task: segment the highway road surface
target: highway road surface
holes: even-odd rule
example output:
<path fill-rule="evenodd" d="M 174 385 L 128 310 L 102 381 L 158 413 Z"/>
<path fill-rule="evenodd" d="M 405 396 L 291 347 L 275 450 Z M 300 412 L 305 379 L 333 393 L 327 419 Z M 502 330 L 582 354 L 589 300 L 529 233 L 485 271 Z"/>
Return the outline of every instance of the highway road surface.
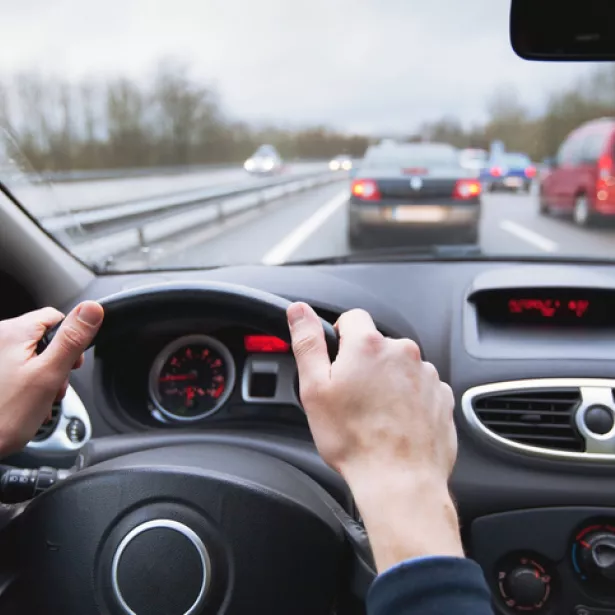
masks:
<path fill-rule="evenodd" d="M 194 231 L 117 259 L 115 269 L 196 267 L 237 264 L 259 263 L 273 265 L 300 260 L 342 255 L 352 252 L 347 243 L 347 218 L 346 203 L 349 185 L 345 182 L 340 182 L 277 200 L 260 209 L 249 211 L 220 225 Z M 603 259 L 615 258 L 615 224 L 602 223 L 596 228 L 585 229 L 576 227 L 569 219 L 544 217 L 538 213 L 538 203 L 535 195 L 497 193 L 483 195 L 480 248 L 487 255 L 522 256 L 536 256 L 550 258 L 582 256 Z"/>

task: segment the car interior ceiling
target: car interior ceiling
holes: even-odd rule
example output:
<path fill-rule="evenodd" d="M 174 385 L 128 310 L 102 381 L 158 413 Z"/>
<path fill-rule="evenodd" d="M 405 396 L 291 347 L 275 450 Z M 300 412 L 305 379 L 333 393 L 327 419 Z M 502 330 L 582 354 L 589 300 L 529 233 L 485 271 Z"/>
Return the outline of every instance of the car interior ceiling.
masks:
<path fill-rule="evenodd" d="M 352 544 L 352 589 L 345 588 L 339 613 L 361 613 L 371 568 L 360 519 L 345 483 L 318 458 L 300 402 L 293 359 L 286 346 L 272 353 L 261 345 L 284 338 L 280 317 L 285 301 L 302 300 L 312 305 L 329 327 L 343 311 L 359 307 L 368 311 L 384 335 L 414 339 L 455 393 L 459 454 L 450 486 L 458 508 L 466 553 L 482 566 L 498 613 L 615 614 L 615 561 L 599 566 L 584 555 L 588 544 L 615 545 L 615 263 L 602 260 L 467 257 L 442 261 L 399 259 L 334 264 L 269 266 L 257 265 L 97 274 L 65 250 L 4 193 L 0 214 L 0 320 L 51 304 L 66 313 L 82 299 L 102 299 L 109 311 L 109 326 L 70 381 L 75 397 L 68 398 L 50 430 L 63 429 L 63 445 L 44 446 L 44 439 L 1 463 L 6 478 L 0 487 L 2 533 L 0 537 L 0 613 L 124 613 L 108 584 L 116 550 L 130 530 L 149 518 L 171 518 L 196 530 L 226 571 L 210 595 L 213 606 L 224 604 L 226 575 L 250 576 L 242 567 L 267 541 L 277 541 L 278 567 L 262 557 L 260 576 L 238 589 L 244 596 L 261 596 L 266 575 L 274 575 L 305 602 L 292 613 L 320 612 L 339 591 L 340 543 Z M 178 342 L 209 345 L 234 366 L 232 389 L 221 411 L 182 421 L 150 393 L 152 366 L 172 359 Z M 513 1 L 512 43 L 523 58 L 562 61 L 583 58 L 584 48 L 572 34 L 563 45 L 554 33 L 559 23 L 550 19 L 547 36 L 538 38 L 549 14 L 533 13 L 534 2 Z M 11 471 L 18 477 L 30 470 L 53 477 L 39 495 L 7 482 Z M 224 483 L 224 498 L 212 498 L 206 513 L 195 504 L 196 492 L 209 481 Z M 615 60 L 615 39 L 585 52 L 590 59 Z M 302 552 L 309 579 L 298 583 L 293 561 Z M 183 566 L 181 555 L 169 554 L 169 566 Z M 553 316 L 554 302 L 574 307 Z M 263 493 L 285 493 L 288 500 L 263 497 Z M 237 484 L 261 485 L 247 494 Z M 283 612 L 291 602 L 282 602 L 271 613 Z M 226 483 L 221 468 L 238 479 Z M 158 608 L 144 597 L 143 608 Z M 520 575 L 528 570 L 532 579 L 526 583 Z M 12 570 L 11 557 L 23 567 Z M 523 26 L 535 37 L 522 37 Z M 22 514 L 28 523 L 13 523 Z M 520 583 L 505 583 L 515 574 Z M 572 26 L 563 19 L 561 32 Z"/>

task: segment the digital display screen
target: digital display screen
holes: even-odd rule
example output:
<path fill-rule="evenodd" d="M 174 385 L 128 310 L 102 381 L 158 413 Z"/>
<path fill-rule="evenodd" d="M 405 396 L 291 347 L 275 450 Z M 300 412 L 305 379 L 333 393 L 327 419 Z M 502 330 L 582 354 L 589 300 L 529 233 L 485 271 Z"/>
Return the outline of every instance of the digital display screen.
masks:
<path fill-rule="evenodd" d="M 601 289 L 578 289 L 550 288 L 536 289 L 528 288 L 526 289 L 503 289 L 483 291 L 479 293 L 471 300 L 475 301 L 480 319 L 494 324 L 509 325 L 536 325 L 575 328 L 592 328 L 596 327 L 615 328 L 615 290 Z"/>

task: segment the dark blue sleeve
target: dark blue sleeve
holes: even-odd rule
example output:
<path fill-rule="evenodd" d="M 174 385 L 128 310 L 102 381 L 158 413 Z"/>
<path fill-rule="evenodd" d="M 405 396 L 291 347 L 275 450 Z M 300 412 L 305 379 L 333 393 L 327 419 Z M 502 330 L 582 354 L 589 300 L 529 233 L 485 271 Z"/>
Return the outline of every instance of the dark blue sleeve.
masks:
<path fill-rule="evenodd" d="M 379 575 L 372 584 L 367 597 L 367 615 L 493 615 L 490 592 L 481 569 L 473 560 L 453 557 L 426 557 L 402 563 Z"/>

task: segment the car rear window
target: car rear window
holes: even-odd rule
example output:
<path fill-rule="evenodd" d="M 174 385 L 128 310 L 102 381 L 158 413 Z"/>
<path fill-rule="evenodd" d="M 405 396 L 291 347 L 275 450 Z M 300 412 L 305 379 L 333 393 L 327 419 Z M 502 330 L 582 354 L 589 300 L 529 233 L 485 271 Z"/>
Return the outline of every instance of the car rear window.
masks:
<path fill-rule="evenodd" d="M 581 158 L 583 162 L 596 163 L 605 151 L 610 134 L 603 131 L 599 132 L 589 133 L 583 140 L 581 148 Z"/>
<path fill-rule="evenodd" d="M 395 150 L 379 151 L 375 151 L 366 158 L 363 166 L 367 168 L 388 168 L 397 167 L 401 168 L 412 167 L 459 166 L 459 153 L 455 148 L 444 146 L 415 146 L 417 147 L 397 148 Z"/>
<path fill-rule="evenodd" d="M 513 154 L 505 157 L 505 161 L 507 165 L 514 167 L 526 167 L 531 165 L 531 161 L 529 157 L 525 155 L 521 154 Z"/>

